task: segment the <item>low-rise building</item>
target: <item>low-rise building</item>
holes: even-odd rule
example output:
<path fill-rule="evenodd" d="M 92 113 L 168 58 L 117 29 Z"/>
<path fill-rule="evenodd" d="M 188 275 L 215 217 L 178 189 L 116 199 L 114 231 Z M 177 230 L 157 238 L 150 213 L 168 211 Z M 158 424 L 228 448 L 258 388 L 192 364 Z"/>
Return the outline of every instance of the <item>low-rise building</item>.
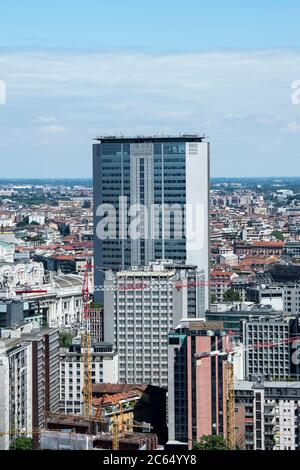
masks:
<path fill-rule="evenodd" d="M 225 331 L 234 339 L 241 341 L 243 337 L 242 321 L 258 320 L 264 318 L 267 320 L 269 318 L 276 318 L 283 319 L 283 312 L 278 312 L 273 310 L 272 306 L 263 305 L 250 302 L 243 302 L 239 303 L 232 303 L 212 304 L 209 312 L 206 312 L 206 321 L 219 321 L 223 322 Z"/>
<path fill-rule="evenodd" d="M 93 407 L 96 416 L 102 417 L 101 421 L 105 431 L 110 430 L 112 431 L 115 418 L 117 418 L 121 433 L 125 428 L 127 432 L 153 432 L 157 434 L 159 443 L 163 445 L 167 442 L 168 437 L 167 426 L 167 412 L 166 408 L 167 392 L 165 388 L 149 385 L 151 384 L 121 384 L 102 383 L 93 385 Z"/>
<path fill-rule="evenodd" d="M 265 305 L 266 306 L 271 305 L 274 311 L 282 312 L 284 308 L 283 301 L 283 287 L 276 285 L 268 286 L 261 284 L 256 286 L 246 288 L 246 294 L 248 301 L 254 302 L 257 304 Z"/>
<path fill-rule="evenodd" d="M 83 279 L 81 275 L 71 274 L 67 274 L 46 273 L 42 264 L 35 262 L 19 263 L 11 265 L 7 264 L 0 266 L 0 298 L 23 302 L 24 318 L 25 321 L 34 321 L 42 325 L 46 324 L 53 328 L 76 329 L 81 322 L 82 306 L 82 291 Z M 101 335 L 101 324 L 97 324 L 97 318 L 94 314 L 95 326 L 94 324 L 95 333 Z"/>
<path fill-rule="evenodd" d="M 284 252 L 285 255 L 290 257 L 291 258 L 300 258 L 300 241 L 293 241 L 291 242 L 287 242 L 285 243 Z"/>
<path fill-rule="evenodd" d="M 81 346 L 81 338 L 73 340 L 72 346 L 68 349 L 63 348 L 60 352 L 60 411 L 64 413 L 69 413 L 73 414 L 82 413 L 83 409 L 83 394 L 82 394 L 84 383 L 84 359 L 83 350 Z M 91 350 L 92 384 L 99 384 L 104 382 L 113 384 L 118 382 L 118 354 L 113 349 L 113 345 L 106 343 L 101 343 L 93 342 Z"/>
<path fill-rule="evenodd" d="M 238 278 L 237 274 L 231 271 L 224 271 L 215 269 L 211 273 L 211 283 L 210 290 L 211 296 L 215 298 L 216 302 L 222 302 L 225 292 L 233 286 L 233 281 Z"/>
<path fill-rule="evenodd" d="M 238 256 L 232 252 L 228 252 L 230 253 L 224 253 L 220 255 L 220 264 L 223 265 L 223 264 L 229 266 L 237 266 L 239 261 Z"/>
<path fill-rule="evenodd" d="M 24 321 L 24 317 L 23 302 L 14 300 L 6 300 L 2 299 L 4 300 L 0 300 L 0 338 L 1 336 L 1 328 L 9 328 L 14 326 Z"/>
<path fill-rule="evenodd" d="M 284 241 L 264 241 L 258 240 L 251 243 L 241 242 L 235 242 L 235 251 L 238 256 L 242 255 L 261 256 L 282 256 L 284 249 Z"/>
<path fill-rule="evenodd" d="M 0 239 L 0 262 L 5 263 L 13 263 L 14 259 L 15 251 L 15 245 L 11 243 L 5 242 L 7 241 L 1 241 Z"/>

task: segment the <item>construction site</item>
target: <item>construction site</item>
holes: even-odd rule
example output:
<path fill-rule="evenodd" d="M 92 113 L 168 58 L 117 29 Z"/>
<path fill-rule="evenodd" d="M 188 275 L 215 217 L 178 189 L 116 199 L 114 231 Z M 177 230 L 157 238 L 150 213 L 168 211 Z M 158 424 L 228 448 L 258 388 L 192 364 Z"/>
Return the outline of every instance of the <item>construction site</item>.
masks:
<path fill-rule="evenodd" d="M 59 415 L 49 415 L 46 422 L 46 430 L 41 431 L 40 436 L 40 449 L 43 450 L 154 450 L 158 449 L 158 440 L 156 435 L 148 432 L 128 432 L 124 426 L 122 432 L 117 424 L 111 432 L 104 432 L 102 428 L 102 423 L 91 418 L 89 420 L 79 416 Z"/>
<path fill-rule="evenodd" d="M 158 436 L 151 433 L 152 425 L 148 422 L 140 422 L 135 420 L 135 409 L 149 385 L 138 385 L 124 386 L 116 385 L 111 388 L 110 384 L 93 384 L 92 377 L 91 351 L 92 339 L 90 328 L 90 313 L 91 297 L 89 289 L 89 274 L 94 266 L 86 265 L 82 293 L 82 310 L 81 341 L 83 349 L 84 375 L 84 385 L 83 390 L 84 404 L 83 415 L 74 415 L 58 413 L 50 413 L 46 416 L 45 429 L 40 435 L 40 450 L 88 450 L 92 449 L 113 450 L 155 450 L 158 446 Z"/>
<path fill-rule="evenodd" d="M 17 430 L 13 429 L 8 433 L 1 433 L 1 437 L 8 434 L 4 439 L 12 441 L 18 437 L 32 437 L 35 449 L 51 450 L 153 450 L 161 448 L 168 442 L 166 389 L 148 384 L 125 384 L 93 383 L 92 376 L 91 353 L 92 337 L 90 329 L 90 313 L 91 297 L 89 289 L 89 275 L 93 266 L 87 265 L 85 271 L 82 293 L 82 301 L 81 343 L 83 350 L 84 377 L 83 394 L 83 407 L 82 414 L 46 413 L 44 429 L 27 429 Z M 236 353 L 232 348 L 230 337 L 228 336 L 225 351 L 220 349 L 203 351 L 194 354 L 195 366 L 200 369 L 206 366 L 206 362 L 209 358 L 219 356 L 224 360 L 224 377 L 225 391 L 224 414 L 226 418 L 224 425 L 224 435 L 228 449 L 235 449 L 238 439 L 235 433 L 235 404 L 233 359 Z M 279 344 L 270 342 L 254 343 L 243 350 L 271 348 Z M 289 342 L 297 338 L 282 339 L 282 343 Z M 180 288 L 187 286 L 176 286 Z"/>

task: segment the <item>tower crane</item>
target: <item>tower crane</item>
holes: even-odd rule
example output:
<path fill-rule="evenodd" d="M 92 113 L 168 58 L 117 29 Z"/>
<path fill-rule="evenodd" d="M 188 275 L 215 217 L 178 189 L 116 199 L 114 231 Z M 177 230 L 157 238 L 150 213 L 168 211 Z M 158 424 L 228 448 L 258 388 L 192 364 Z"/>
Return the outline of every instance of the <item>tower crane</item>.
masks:
<path fill-rule="evenodd" d="M 104 399 L 110 400 L 114 407 L 112 414 L 112 431 L 113 441 L 112 450 L 119 450 L 119 436 L 120 432 L 119 428 L 120 424 L 116 407 L 119 406 L 120 415 L 121 419 L 121 431 L 123 436 L 127 430 L 124 417 L 124 413 L 123 404 L 115 396 L 105 394 L 102 399 L 102 404 L 98 408 L 96 412 L 96 416 L 99 421 L 102 420 L 101 416 L 101 412 L 103 405 Z"/>
<path fill-rule="evenodd" d="M 41 433 L 41 429 L 38 428 L 29 430 L 25 428 L 21 429 L 11 429 L 8 431 L 0 431 L 0 438 L 6 435 L 14 436 L 19 437 L 27 437 L 27 435 L 31 435 L 31 436 L 35 435 L 39 435 Z"/>
<path fill-rule="evenodd" d="M 82 319 L 83 331 L 81 341 L 83 352 L 84 386 L 83 384 L 84 407 L 84 416 L 88 418 L 92 415 L 92 361 L 91 350 L 92 342 L 90 330 L 90 303 L 89 280 L 89 273 L 92 265 L 87 264 L 85 268 L 83 285 L 82 292 Z"/>

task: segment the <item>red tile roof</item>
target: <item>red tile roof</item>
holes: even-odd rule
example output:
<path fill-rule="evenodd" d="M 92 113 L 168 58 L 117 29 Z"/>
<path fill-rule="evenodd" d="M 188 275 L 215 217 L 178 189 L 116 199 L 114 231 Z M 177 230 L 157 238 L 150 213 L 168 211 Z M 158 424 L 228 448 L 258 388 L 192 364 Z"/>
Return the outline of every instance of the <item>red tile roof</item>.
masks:
<path fill-rule="evenodd" d="M 103 406 L 112 404 L 116 402 L 119 402 L 123 400 L 127 400 L 131 398 L 138 397 L 136 396 L 141 397 L 143 392 L 140 390 L 132 390 L 128 392 L 119 393 L 111 395 L 103 395 L 102 397 L 96 398 L 94 397 L 92 400 L 93 406 L 97 407 L 99 406 Z"/>
<path fill-rule="evenodd" d="M 55 254 L 50 257 L 52 259 L 53 259 L 61 261 L 64 261 L 75 260 L 75 256 L 69 255 L 63 255 Z"/>
<path fill-rule="evenodd" d="M 142 392 L 146 390 L 148 386 L 148 384 L 118 384 L 102 383 L 100 384 L 94 384 L 93 387 L 93 395 L 103 395 L 108 394 L 110 395 L 118 393 L 126 393 L 132 390 L 138 390 L 142 391 Z"/>
<path fill-rule="evenodd" d="M 234 275 L 234 272 L 228 272 L 216 271 L 212 271 L 211 273 L 211 277 L 230 277 Z"/>
<path fill-rule="evenodd" d="M 284 246 L 284 242 L 282 241 L 254 241 L 252 244 L 252 246 L 263 247 L 274 247 L 283 248 Z"/>

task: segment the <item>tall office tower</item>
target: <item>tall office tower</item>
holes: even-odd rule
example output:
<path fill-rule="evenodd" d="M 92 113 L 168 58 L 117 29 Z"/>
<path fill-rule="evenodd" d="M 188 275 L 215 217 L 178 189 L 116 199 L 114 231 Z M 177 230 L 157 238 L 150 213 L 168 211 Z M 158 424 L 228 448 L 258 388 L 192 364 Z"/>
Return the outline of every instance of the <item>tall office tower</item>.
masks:
<path fill-rule="evenodd" d="M 299 318 L 288 318 L 285 319 L 273 317 L 269 318 L 263 317 L 256 319 L 242 320 L 243 343 L 245 350 L 244 358 L 245 362 L 244 367 L 246 380 L 252 380 L 253 376 L 261 375 L 265 377 L 269 377 L 274 380 L 288 380 L 291 378 L 295 380 L 300 380 L 300 369 L 298 357 L 299 353 L 300 327 Z"/>
<path fill-rule="evenodd" d="M 235 421 L 236 429 L 236 443 L 238 448 L 242 450 L 300 450 L 300 443 L 299 439 L 300 429 L 300 382 L 285 382 L 280 381 L 264 382 L 260 377 L 256 377 L 256 381 L 252 382 L 237 380 L 235 383 L 235 401 L 236 417 Z"/>
<path fill-rule="evenodd" d="M 226 366 L 228 359 L 227 354 L 216 354 L 214 351 L 227 352 L 230 342 L 228 335 L 224 332 L 222 322 L 207 323 L 196 320 L 182 320 L 180 326 L 170 333 L 168 341 L 169 355 L 168 404 L 169 441 L 177 441 L 188 444 L 191 449 L 192 442 L 198 440 L 204 435 L 219 434 L 225 436 L 227 412 L 226 404 L 227 398 L 227 379 Z M 201 359 L 196 359 L 195 355 L 199 353 L 211 353 Z"/>
<path fill-rule="evenodd" d="M 209 160 L 210 146 L 199 136 L 183 136 L 179 137 L 137 137 L 133 138 L 99 137 L 93 147 L 94 201 L 94 223 L 95 265 L 102 269 L 124 270 L 131 266 L 144 266 L 158 259 L 171 259 L 192 264 L 205 271 L 205 278 L 208 284 L 209 277 L 209 187 L 210 169 Z M 95 285 L 103 285 L 104 276 L 103 271 L 95 269 Z M 96 302 L 103 303 L 103 292 L 96 292 L 95 296 Z M 209 304 L 208 285 L 206 289 L 206 309 Z"/>
<path fill-rule="evenodd" d="M 124 383 L 150 383 L 154 385 L 166 387 L 168 383 L 168 334 L 172 328 L 176 328 L 182 318 L 192 317 L 200 313 L 197 302 L 201 303 L 201 290 L 203 289 L 204 273 L 200 276 L 195 267 L 182 265 L 176 265 L 170 260 L 160 260 L 142 268 L 136 267 L 115 274 L 111 272 L 106 274 L 104 297 L 104 335 L 105 341 L 114 344 L 119 354 L 119 382 Z M 195 272 L 198 274 L 195 282 Z M 201 314 L 204 318 L 204 310 Z"/>

